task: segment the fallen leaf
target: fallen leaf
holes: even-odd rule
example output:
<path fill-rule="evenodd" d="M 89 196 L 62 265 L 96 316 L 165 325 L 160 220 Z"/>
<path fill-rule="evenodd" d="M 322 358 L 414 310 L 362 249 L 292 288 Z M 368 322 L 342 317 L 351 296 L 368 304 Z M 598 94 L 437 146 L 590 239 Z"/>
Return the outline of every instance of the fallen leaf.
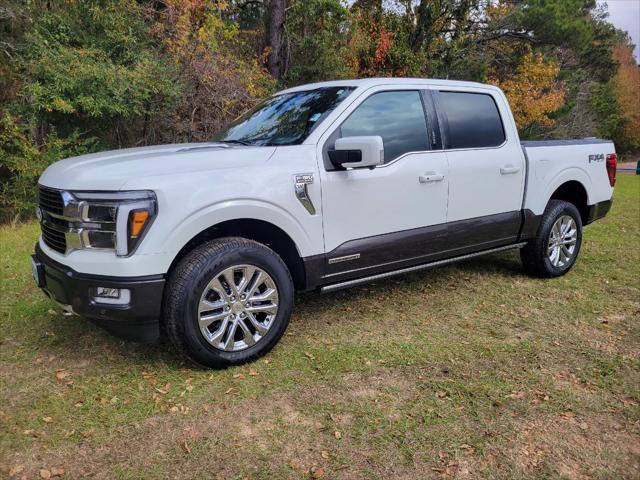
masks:
<path fill-rule="evenodd" d="M 20 464 L 16 465 L 9 470 L 9 477 L 14 476 L 24 471 L 24 466 Z"/>
<path fill-rule="evenodd" d="M 339 440 L 340 438 L 341 440 L 342 436 L 341 432 L 337 431 L 335 431 L 334 434 L 335 438 Z"/>
<path fill-rule="evenodd" d="M 191 452 L 191 450 L 187 443 L 186 439 L 184 439 L 180 444 L 183 450 L 188 454 L 192 453 Z"/>
<path fill-rule="evenodd" d="M 44 417 L 41 419 L 46 423 L 51 423 L 53 421 L 52 417 L 48 416 Z"/>
<path fill-rule="evenodd" d="M 257 376 L 258 374 L 259 373 L 255 370 L 249 370 L 249 375 L 252 376 Z"/>
<path fill-rule="evenodd" d="M 328 451 L 324 450 L 321 453 L 322 458 L 327 459 L 331 458 L 330 457 L 330 455 Z"/>
<path fill-rule="evenodd" d="M 443 398 L 447 396 L 447 392 L 445 391 L 440 391 L 436 392 L 436 397 L 439 398 Z"/>
<path fill-rule="evenodd" d="M 69 373 L 63 370 L 59 370 L 56 372 L 56 376 L 57 380 L 61 381 L 67 377 L 68 377 Z"/>
<path fill-rule="evenodd" d="M 245 375 L 241 373 L 237 373 L 232 376 L 233 378 L 242 379 L 246 376 Z"/>
<path fill-rule="evenodd" d="M 165 395 L 170 391 L 171 385 L 170 383 L 167 383 L 164 387 L 160 388 L 155 388 L 155 390 L 159 393 L 163 395 Z"/>
<path fill-rule="evenodd" d="M 460 445 L 460 448 L 466 450 L 473 451 L 474 449 L 473 447 L 467 444 L 464 444 Z"/>
<path fill-rule="evenodd" d="M 51 468 L 51 475 L 54 476 L 63 476 L 65 473 L 65 469 L 61 467 L 55 467 Z"/>
<path fill-rule="evenodd" d="M 562 413 L 562 417 L 563 416 L 568 418 L 575 417 L 575 413 L 570 411 L 565 411 L 567 412 Z"/>
<path fill-rule="evenodd" d="M 312 466 L 311 471 L 312 478 L 323 478 L 325 474 L 324 469 L 320 467 L 313 467 Z"/>
<path fill-rule="evenodd" d="M 299 471 L 304 469 L 304 468 L 298 460 L 293 459 L 289 462 L 289 466 L 295 471 Z"/>
<path fill-rule="evenodd" d="M 47 469 L 40 469 L 39 472 L 40 477 L 44 479 L 50 479 L 51 477 L 51 472 Z"/>
<path fill-rule="evenodd" d="M 156 373 L 151 373 L 143 372 L 142 375 L 144 379 L 150 379 L 158 377 Z"/>
<path fill-rule="evenodd" d="M 49 309 L 48 312 L 48 314 L 53 315 L 57 315 L 57 312 L 55 310 L 51 309 Z"/>
<path fill-rule="evenodd" d="M 310 353 L 305 351 L 304 354 L 305 356 L 311 360 L 314 360 L 315 358 L 315 356 Z"/>
<path fill-rule="evenodd" d="M 504 398 L 520 399 L 524 397 L 525 396 L 525 392 L 521 391 L 515 391 L 510 394 L 506 395 L 506 397 Z"/>
<path fill-rule="evenodd" d="M 82 407 L 84 403 L 82 402 L 84 401 L 77 401 L 74 405 L 74 406 L 80 408 L 78 407 Z"/>

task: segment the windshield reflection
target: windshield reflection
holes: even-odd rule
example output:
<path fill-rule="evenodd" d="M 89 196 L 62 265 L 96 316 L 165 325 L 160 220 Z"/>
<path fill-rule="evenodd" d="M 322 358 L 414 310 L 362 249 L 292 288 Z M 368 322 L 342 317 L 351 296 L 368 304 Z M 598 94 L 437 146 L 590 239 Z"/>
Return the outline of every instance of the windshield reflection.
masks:
<path fill-rule="evenodd" d="M 255 145 L 292 145 L 299 144 L 304 141 L 317 125 L 342 101 L 355 89 L 351 87 L 327 87 L 313 90 L 284 94 L 270 98 L 240 117 L 223 130 L 212 137 L 214 141 Z"/>

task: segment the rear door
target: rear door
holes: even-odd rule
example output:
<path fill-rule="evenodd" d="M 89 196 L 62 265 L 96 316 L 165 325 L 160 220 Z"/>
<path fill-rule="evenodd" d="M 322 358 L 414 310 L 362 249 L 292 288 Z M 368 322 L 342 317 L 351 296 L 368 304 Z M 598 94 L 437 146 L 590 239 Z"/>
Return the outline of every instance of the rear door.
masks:
<path fill-rule="evenodd" d="M 449 165 L 449 196 L 447 217 L 450 246 L 459 253 L 493 247 L 515 242 L 521 225 L 521 212 L 526 170 L 525 161 L 511 115 L 503 96 L 493 90 L 461 91 L 449 90 L 433 91 L 444 140 L 445 150 Z"/>

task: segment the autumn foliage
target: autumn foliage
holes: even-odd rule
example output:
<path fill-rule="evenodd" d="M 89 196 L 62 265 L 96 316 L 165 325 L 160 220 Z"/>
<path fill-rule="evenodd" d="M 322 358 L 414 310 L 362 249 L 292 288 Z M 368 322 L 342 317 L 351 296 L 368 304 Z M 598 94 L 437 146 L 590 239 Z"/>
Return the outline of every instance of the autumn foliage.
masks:
<path fill-rule="evenodd" d="M 552 61 L 545 61 L 542 55 L 529 53 L 522 60 L 513 74 L 503 80 L 493 78 L 492 82 L 503 90 L 509 101 L 518 129 L 524 129 L 535 123 L 548 126 L 553 124 L 553 120 L 548 116 L 564 104 L 566 93 L 564 85 L 556 79 L 560 69 L 557 63 Z"/>
<path fill-rule="evenodd" d="M 612 80 L 612 89 L 618 104 L 621 110 L 621 115 L 623 119 L 623 140 L 629 144 L 623 146 L 629 149 L 636 149 L 640 148 L 640 69 L 634 58 L 632 49 L 626 44 L 619 44 L 613 50 L 613 57 L 619 63 L 619 67 L 615 75 Z"/>
<path fill-rule="evenodd" d="M 605 7 L 591 0 L 283 0 L 73 0 L 45 1 L 3 0 L 0 15 L 0 219 L 5 220 L 23 212 L 32 212 L 37 178 L 46 166 L 60 158 L 100 150 L 163 143 L 205 141 L 230 120 L 279 88 L 326 80 L 377 76 L 428 77 L 495 83 L 507 94 L 522 138 L 561 138 L 597 135 L 615 140 L 619 153 L 640 148 L 639 73 L 627 36 L 607 22 Z"/>

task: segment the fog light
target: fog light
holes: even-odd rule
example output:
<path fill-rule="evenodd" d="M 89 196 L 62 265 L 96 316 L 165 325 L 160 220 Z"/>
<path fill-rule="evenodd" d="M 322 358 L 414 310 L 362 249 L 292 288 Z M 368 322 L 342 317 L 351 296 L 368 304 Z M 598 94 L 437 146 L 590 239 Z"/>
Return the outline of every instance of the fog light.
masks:
<path fill-rule="evenodd" d="M 130 289 L 120 289 L 108 287 L 96 287 L 94 296 L 93 300 L 97 303 L 111 304 L 115 304 L 124 305 L 130 302 Z"/>

